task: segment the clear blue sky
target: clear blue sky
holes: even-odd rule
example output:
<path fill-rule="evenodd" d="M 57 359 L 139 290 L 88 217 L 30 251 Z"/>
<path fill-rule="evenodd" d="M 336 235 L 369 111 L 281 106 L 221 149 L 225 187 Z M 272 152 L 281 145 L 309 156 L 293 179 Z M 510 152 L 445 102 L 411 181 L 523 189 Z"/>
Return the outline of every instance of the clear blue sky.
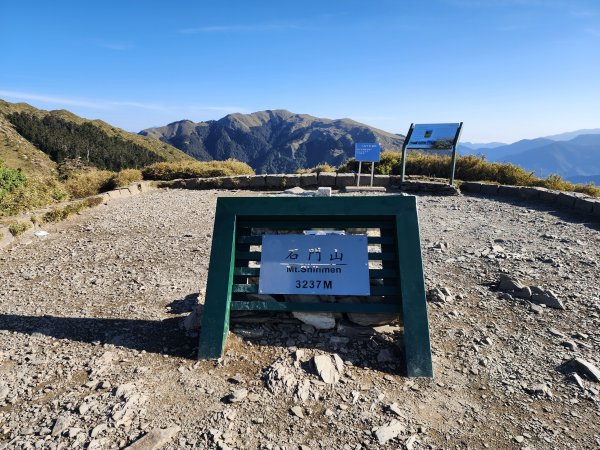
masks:
<path fill-rule="evenodd" d="M 228 113 L 280 108 L 330 118 L 349 117 L 392 132 L 405 133 L 411 122 L 465 122 L 463 140 L 481 142 L 496 140 L 506 142 L 582 128 L 600 128 L 600 0 L 562 0 L 312 1 L 112 1 L 50 1 L 0 2 L 0 98 L 10 101 L 25 101 L 41 109 L 68 109 L 87 118 L 98 118 L 132 131 L 187 118 L 196 121 L 219 118 Z"/>

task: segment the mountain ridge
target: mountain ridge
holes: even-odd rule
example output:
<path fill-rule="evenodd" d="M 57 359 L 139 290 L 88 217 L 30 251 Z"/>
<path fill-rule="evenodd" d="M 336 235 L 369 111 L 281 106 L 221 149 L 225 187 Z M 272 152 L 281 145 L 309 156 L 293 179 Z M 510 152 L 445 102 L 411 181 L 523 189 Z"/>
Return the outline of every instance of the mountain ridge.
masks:
<path fill-rule="evenodd" d="M 307 114 L 300 114 L 281 109 L 260 111 L 248 114 L 236 113 L 229 114 L 218 120 L 195 123 L 187 119 L 177 121 L 161 127 L 154 127 L 140 131 L 141 135 L 155 138 L 172 145 L 200 160 L 234 158 L 249 164 L 259 173 L 294 172 L 298 169 L 312 167 L 323 163 L 338 166 L 354 155 L 354 143 L 378 141 L 386 150 L 400 150 L 404 140 L 403 136 L 384 131 L 347 118 L 341 119 L 320 118 Z"/>

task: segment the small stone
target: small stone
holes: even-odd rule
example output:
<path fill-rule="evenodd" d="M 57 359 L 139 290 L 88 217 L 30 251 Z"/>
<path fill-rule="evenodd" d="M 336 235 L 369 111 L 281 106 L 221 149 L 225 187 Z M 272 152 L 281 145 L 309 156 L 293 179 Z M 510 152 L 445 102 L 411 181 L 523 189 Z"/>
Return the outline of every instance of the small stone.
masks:
<path fill-rule="evenodd" d="M 595 366 L 589 362 L 581 358 L 573 358 L 568 364 L 573 370 L 577 372 L 581 375 L 586 377 L 592 381 L 596 382 L 600 382 L 600 370 Z"/>
<path fill-rule="evenodd" d="M 538 304 L 542 304 L 548 307 L 556 309 L 565 309 L 562 303 L 556 296 L 552 291 L 547 291 L 544 293 L 534 293 L 531 298 L 531 301 Z"/>
<path fill-rule="evenodd" d="M 54 424 L 51 432 L 52 436 L 57 436 L 62 434 L 69 426 L 70 421 L 70 417 L 66 415 L 60 415 L 56 420 Z"/>
<path fill-rule="evenodd" d="M 304 323 L 313 327 L 320 330 L 326 330 L 335 328 L 336 323 L 334 314 L 325 312 L 314 313 L 310 312 L 293 312 L 292 315 L 296 318 Z"/>
<path fill-rule="evenodd" d="M 172 426 L 165 429 L 155 429 L 146 434 L 128 447 L 127 450 L 158 450 L 168 443 L 180 430 L 180 426 Z"/>
<path fill-rule="evenodd" d="M 563 341 L 559 344 L 564 347 L 565 347 L 570 350 L 573 351 L 577 350 L 577 345 L 575 342 L 571 341 Z"/>
<path fill-rule="evenodd" d="M 416 443 L 417 437 L 418 436 L 414 435 L 410 437 L 409 437 L 405 443 L 405 446 L 407 450 L 413 450 L 414 448 L 414 444 Z"/>
<path fill-rule="evenodd" d="M 295 406 L 290 409 L 290 410 L 292 414 L 301 419 L 305 418 L 304 417 L 303 409 L 299 406 Z"/>
<path fill-rule="evenodd" d="M 337 354 L 333 358 L 328 355 L 316 355 L 313 359 L 317 372 L 323 381 L 328 384 L 334 384 L 338 382 L 341 376 L 343 369 L 343 362 Z"/>
<path fill-rule="evenodd" d="M 518 435 L 520 436 L 515 436 L 514 439 L 517 443 L 522 443 L 524 440 L 525 439 L 524 436 Z"/>
<path fill-rule="evenodd" d="M 0 402 L 4 401 L 7 398 L 10 391 L 9 387 L 5 384 L 0 384 Z"/>
<path fill-rule="evenodd" d="M 227 397 L 227 401 L 231 403 L 237 403 L 241 402 L 247 398 L 248 394 L 248 390 L 244 388 L 240 389 L 238 389 L 234 391 L 229 395 Z"/>
<path fill-rule="evenodd" d="M 106 423 L 103 423 L 99 424 L 93 428 L 90 434 L 91 438 L 95 438 L 96 437 L 108 428 L 107 424 Z"/>
<path fill-rule="evenodd" d="M 386 425 L 378 428 L 375 433 L 379 443 L 382 445 L 388 442 L 388 441 L 397 437 L 407 429 L 402 423 L 395 419 L 394 419 Z"/>
<path fill-rule="evenodd" d="M 554 397 L 551 391 L 548 386 L 542 383 L 531 386 L 531 387 L 526 390 L 530 393 L 530 394 L 538 396 L 544 396 L 550 398 Z"/>

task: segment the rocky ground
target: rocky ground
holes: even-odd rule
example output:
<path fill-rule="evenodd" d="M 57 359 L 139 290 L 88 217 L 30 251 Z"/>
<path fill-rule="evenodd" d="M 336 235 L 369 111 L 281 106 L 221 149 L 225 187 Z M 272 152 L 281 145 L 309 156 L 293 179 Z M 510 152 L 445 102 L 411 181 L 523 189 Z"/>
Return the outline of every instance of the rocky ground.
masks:
<path fill-rule="evenodd" d="M 234 323 L 223 360 L 196 362 L 197 338 L 181 327 L 206 283 L 215 201 L 218 195 L 250 195 L 241 192 L 171 190 L 154 192 L 113 202 L 48 228 L 48 237 L 22 240 L 0 255 L 0 449 L 138 448 L 303 449 L 596 449 L 600 448 L 600 352 L 600 234 L 596 226 L 531 204 L 513 204 L 475 197 L 418 197 L 419 205 L 435 375 L 434 379 L 409 379 L 401 375 L 398 325 L 385 326 L 375 331 L 340 322 L 336 330 L 320 331 L 289 318 L 278 323 Z"/>

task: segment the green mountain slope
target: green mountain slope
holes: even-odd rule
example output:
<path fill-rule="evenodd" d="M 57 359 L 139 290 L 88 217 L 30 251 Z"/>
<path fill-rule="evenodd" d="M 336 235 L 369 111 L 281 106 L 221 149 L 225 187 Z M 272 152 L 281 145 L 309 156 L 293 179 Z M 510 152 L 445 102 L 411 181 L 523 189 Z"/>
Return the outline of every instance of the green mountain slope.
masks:
<path fill-rule="evenodd" d="M 332 120 L 319 118 L 304 114 L 297 114 L 284 110 L 269 110 L 247 114 L 230 114 L 219 120 L 196 123 L 186 120 L 172 123 L 162 127 L 146 129 L 140 132 L 141 135 L 152 137 L 168 143 L 180 149 L 199 160 L 220 160 L 234 158 L 247 163 L 259 173 L 291 173 L 300 168 L 310 168 L 322 163 L 338 166 L 354 155 L 354 143 L 359 142 L 379 142 L 385 150 L 401 150 L 403 137 L 374 128 L 349 119 Z"/>
<path fill-rule="evenodd" d="M 189 156 L 169 144 L 145 137 L 119 129 L 99 120 L 86 120 L 64 110 L 50 111 L 40 110 L 24 103 L 14 104 L 0 100 L 0 159 L 4 159 L 8 167 L 21 168 L 25 171 L 51 171 L 54 163 L 58 163 L 65 159 L 75 158 L 79 157 L 100 169 L 117 170 L 142 167 L 155 162 L 189 160 Z"/>

